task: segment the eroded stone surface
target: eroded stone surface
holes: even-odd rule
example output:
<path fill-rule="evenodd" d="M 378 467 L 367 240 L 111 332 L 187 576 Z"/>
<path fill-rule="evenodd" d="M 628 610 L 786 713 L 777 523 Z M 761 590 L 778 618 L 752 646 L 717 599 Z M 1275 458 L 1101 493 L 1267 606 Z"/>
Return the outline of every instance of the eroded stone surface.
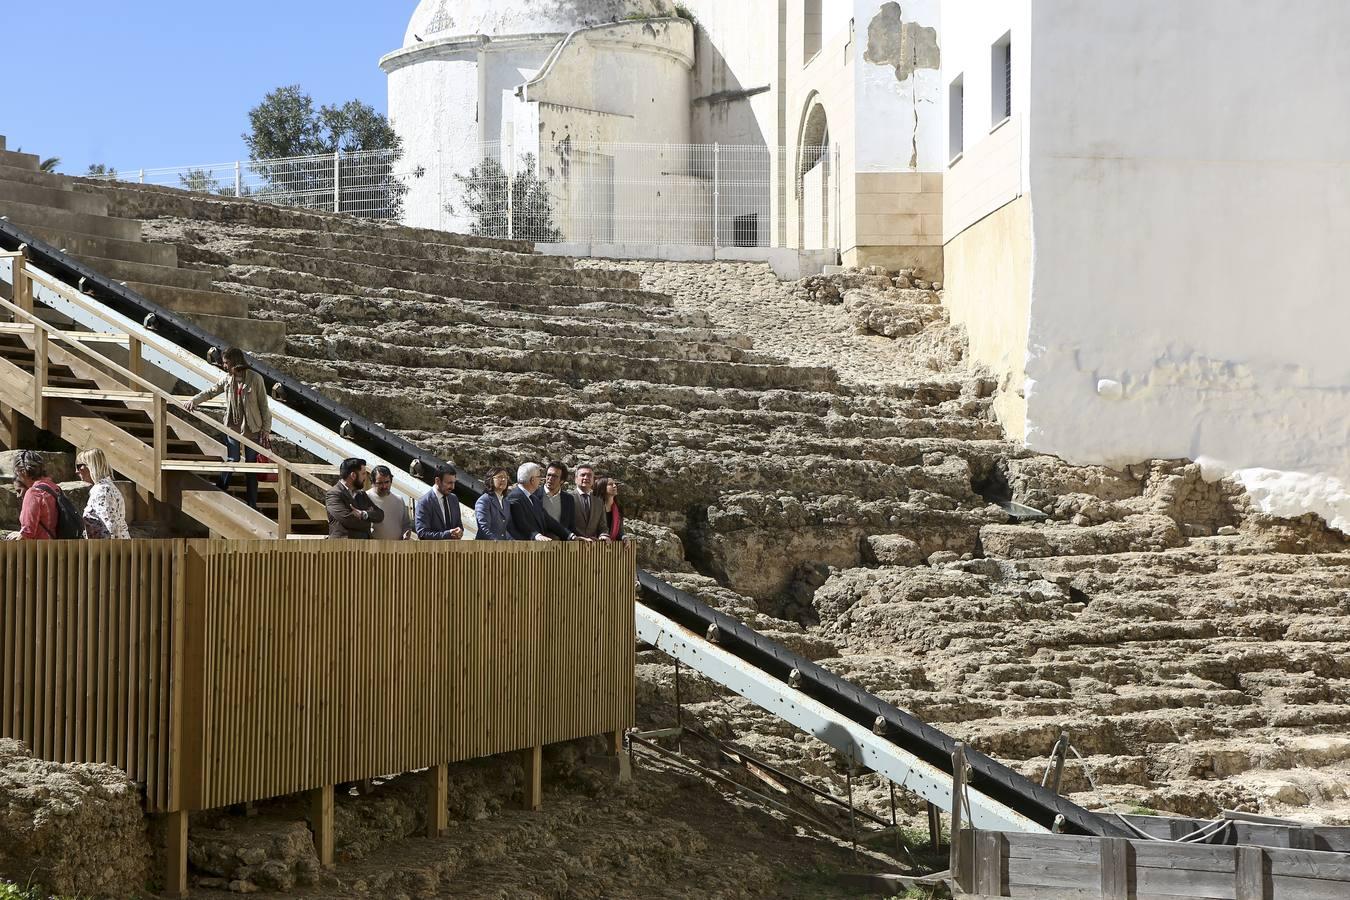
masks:
<path fill-rule="evenodd" d="M 118 900 L 141 893 L 145 888 L 151 853 L 136 785 L 121 771 L 109 765 L 53 763 L 32 758 L 22 743 L 0 737 L 0 879 L 37 887 L 59 895 Z"/>

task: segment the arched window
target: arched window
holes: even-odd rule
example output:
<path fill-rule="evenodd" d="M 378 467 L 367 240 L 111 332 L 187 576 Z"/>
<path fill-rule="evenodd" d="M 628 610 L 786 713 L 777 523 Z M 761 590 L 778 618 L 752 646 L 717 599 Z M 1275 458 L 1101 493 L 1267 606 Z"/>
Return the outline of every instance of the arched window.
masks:
<path fill-rule="evenodd" d="M 806 0 L 804 7 L 803 30 L 803 66 L 809 61 L 821 50 L 823 38 L 822 0 Z"/>

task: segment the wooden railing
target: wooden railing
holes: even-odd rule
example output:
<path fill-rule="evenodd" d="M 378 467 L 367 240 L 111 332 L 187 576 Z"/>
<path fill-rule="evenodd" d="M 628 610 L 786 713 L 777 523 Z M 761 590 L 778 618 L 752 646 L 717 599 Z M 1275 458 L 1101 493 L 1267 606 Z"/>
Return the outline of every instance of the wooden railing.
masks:
<path fill-rule="evenodd" d="M 0 735 L 24 740 L 43 759 L 114 763 L 144 786 L 147 810 L 172 814 L 170 855 L 185 860 L 173 836 L 185 835 L 187 811 L 314 790 L 321 809 L 316 826 L 321 858 L 331 859 L 332 785 L 431 767 L 443 786 L 445 763 L 516 750 L 529 751 L 537 786 L 540 746 L 599 733 L 620 734 L 633 724 L 635 550 L 631 545 L 347 542 L 72 541 L 0 543 Z"/>
<path fill-rule="evenodd" d="M 265 447 L 198 410 L 187 410 L 181 405 L 186 398 L 178 398 L 156 386 L 143 375 L 143 342 L 128 335 L 62 331 L 39 319 L 34 313 L 33 286 L 39 284 L 78 304 L 89 302 L 69 286 L 28 267 L 22 250 L 2 254 L 12 260 L 13 302 L 0 299 L 0 307 L 14 319 L 4 330 L 33 337 L 34 363 L 31 402 L 23 408 L 38 428 L 48 428 L 47 402 L 56 399 L 120 401 L 129 405 L 146 405 L 154 426 L 151 440 L 153 484 L 146 485 L 158 499 L 166 497 L 166 475 L 171 472 L 217 474 L 228 471 L 254 475 L 269 474 L 276 476 L 277 510 L 277 537 L 286 537 L 291 532 L 292 478 L 300 478 L 322 493 L 330 486 L 314 477 L 318 474 L 335 474 L 336 468 L 330 464 L 291 463 L 279 458 L 275 450 Z M 267 457 L 271 461 L 264 463 L 170 460 L 167 450 L 171 412 L 226 434 L 244 447 Z M 122 380 L 127 390 L 87 390 L 52 387 L 47 380 L 52 343 L 62 346 L 79 358 Z M 128 350 L 128 367 L 123 366 L 94 349 L 92 344 L 125 344 Z"/>

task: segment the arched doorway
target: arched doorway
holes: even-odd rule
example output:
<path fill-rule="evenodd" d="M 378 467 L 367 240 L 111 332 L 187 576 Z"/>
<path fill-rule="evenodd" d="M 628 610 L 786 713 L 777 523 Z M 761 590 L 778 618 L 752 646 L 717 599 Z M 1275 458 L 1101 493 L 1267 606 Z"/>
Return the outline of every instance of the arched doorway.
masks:
<path fill-rule="evenodd" d="M 817 96 L 813 95 L 808 101 L 804 113 L 797 150 L 796 176 L 795 180 L 798 220 L 798 246 L 803 249 L 824 249 L 831 246 L 831 218 L 834 174 L 831 167 L 832 157 L 827 113 Z"/>

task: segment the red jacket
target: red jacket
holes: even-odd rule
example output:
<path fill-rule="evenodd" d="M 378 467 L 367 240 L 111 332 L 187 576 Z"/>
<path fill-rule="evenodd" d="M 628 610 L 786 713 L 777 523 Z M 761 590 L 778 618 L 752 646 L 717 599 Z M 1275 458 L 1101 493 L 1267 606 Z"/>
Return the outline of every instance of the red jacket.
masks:
<path fill-rule="evenodd" d="M 55 540 L 58 524 L 58 509 L 56 497 L 47 491 L 60 492 L 60 488 L 48 478 L 42 477 L 23 493 L 20 515 L 20 537 L 25 540 Z M 45 485 L 49 490 L 41 490 L 37 485 Z"/>

